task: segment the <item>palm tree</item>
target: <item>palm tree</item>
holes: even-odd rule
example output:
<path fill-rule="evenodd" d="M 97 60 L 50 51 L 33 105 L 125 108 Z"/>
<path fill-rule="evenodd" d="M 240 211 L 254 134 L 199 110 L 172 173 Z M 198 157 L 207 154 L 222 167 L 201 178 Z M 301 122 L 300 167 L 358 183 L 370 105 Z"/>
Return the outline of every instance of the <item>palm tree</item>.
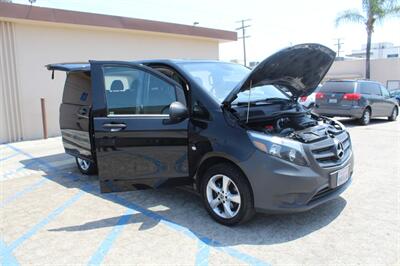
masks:
<path fill-rule="evenodd" d="M 336 27 L 343 22 L 348 22 L 361 23 L 365 24 L 367 33 L 366 61 L 366 69 L 365 73 L 366 79 L 370 79 L 370 61 L 371 39 L 374 28 L 375 22 L 382 22 L 386 18 L 390 16 L 396 16 L 400 15 L 400 5 L 398 4 L 398 0 L 362 0 L 362 5 L 363 15 L 357 10 L 347 10 L 342 12 L 337 16 L 336 21 Z"/>

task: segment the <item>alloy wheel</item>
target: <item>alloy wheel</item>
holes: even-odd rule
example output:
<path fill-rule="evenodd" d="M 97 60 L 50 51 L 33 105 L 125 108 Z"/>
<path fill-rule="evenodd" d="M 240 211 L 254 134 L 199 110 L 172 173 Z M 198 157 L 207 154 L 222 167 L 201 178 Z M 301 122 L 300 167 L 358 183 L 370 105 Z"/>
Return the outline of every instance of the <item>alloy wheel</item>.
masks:
<path fill-rule="evenodd" d="M 232 179 L 225 175 L 219 174 L 211 177 L 207 183 L 206 192 L 207 200 L 210 207 L 214 213 L 223 218 L 228 219 L 235 217 L 238 213 L 240 209 L 241 205 L 241 198 L 240 193 L 237 186 Z"/>
<path fill-rule="evenodd" d="M 370 120 L 370 112 L 369 110 L 365 110 L 364 114 L 363 119 L 364 124 L 368 124 Z"/>
<path fill-rule="evenodd" d="M 77 161 L 79 165 L 82 170 L 86 171 L 88 170 L 90 166 L 90 162 L 86 160 L 79 158 L 77 158 Z"/>

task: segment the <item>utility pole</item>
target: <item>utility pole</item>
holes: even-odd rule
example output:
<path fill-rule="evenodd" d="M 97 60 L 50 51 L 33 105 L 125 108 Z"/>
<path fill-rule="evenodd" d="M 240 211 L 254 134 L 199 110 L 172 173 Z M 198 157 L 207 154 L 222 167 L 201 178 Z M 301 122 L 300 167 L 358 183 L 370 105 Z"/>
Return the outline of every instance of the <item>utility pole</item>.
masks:
<path fill-rule="evenodd" d="M 334 40 L 336 40 L 336 43 L 333 45 L 337 46 L 337 57 L 340 57 L 341 48 L 344 43 L 340 41 L 342 40 L 342 38 L 338 38 Z"/>
<path fill-rule="evenodd" d="M 246 55 L 246 43 L 245 39 L 251 37 L 248 35 L 246 35 L 246 30 L 244 30 L 252 25 L 245 25 L 245 22 L 252 20 L 250 19 L 245 19 L 238 21 L 235 23 L 239 23 L 242 25 L 238 28 L 235 29 L 238 30 L 242 30 L 242 36 L 237 38 L 243 40 L 243 50 L 244 62 L 244 66 L 248 65 L 247 64 Z"/>

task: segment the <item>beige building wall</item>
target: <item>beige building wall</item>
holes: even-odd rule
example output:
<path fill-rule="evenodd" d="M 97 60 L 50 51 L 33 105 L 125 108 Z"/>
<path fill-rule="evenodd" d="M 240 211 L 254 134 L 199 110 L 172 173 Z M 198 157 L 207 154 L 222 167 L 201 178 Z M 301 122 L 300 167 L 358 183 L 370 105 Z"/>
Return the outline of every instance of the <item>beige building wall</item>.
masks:
<path fill-rule="evenodd" d="M 371 79 L 376 80 L 380 82 L 385 85 L 388 80 L 400 80 L 400 58 L 388 58 L 384 59 L 375 59 L 371 60 Z M 361 79 L 365 78 L 365 60 L 349 60 L 347 61 L 335 61 L 325 78 L 326 79 L 338 78 L 339 79 Z"/>
<path fill-rule="evenodd" d="M 59 125 L 58 121 L 59 109 L 65 77 L 65 73 L 55 72 L 55 79 L 51 81 L 51 73 L 44 68 L 47 63 L 86 61 L 90 59 L 99 60 L 126 60 L 160 58 L 218 59 L 218 40 L 198 37 L 139 31 L 58 24 L 28 21 L 29 23 L 22 21 L 10 22 L 0 21 L 2 38 L 1 43 L 1 50 L 2 56 L 0 61 L 2 86 L 0 91 L 2 92 L 0 121 L 0 143 L 4 142 L 42 138 L 42 125 L 40 103 L 40 98 L 45 97 L 46 103 L 49 136 L 59 136 Z M 14 104 L 11 115 L 4 110 L 9 105 Z M 11 77 L 6 84 L 3 78 L 4 74 Z M 7 119 L 20 119 L 15 123 L 10 123 Z M 11 28 L 13 33 L 5 32 L 5 28 Z M 10 98 L 14 99 L 13 103 L 9 104 Z M 5 92 L 8 98 L 2 97 Z M 4 73 L 5 69 L 11 73 Z M 10 51 L 15 51 L 11 56 Z M 7 54 L 6 60 L 3 55 Z"/>

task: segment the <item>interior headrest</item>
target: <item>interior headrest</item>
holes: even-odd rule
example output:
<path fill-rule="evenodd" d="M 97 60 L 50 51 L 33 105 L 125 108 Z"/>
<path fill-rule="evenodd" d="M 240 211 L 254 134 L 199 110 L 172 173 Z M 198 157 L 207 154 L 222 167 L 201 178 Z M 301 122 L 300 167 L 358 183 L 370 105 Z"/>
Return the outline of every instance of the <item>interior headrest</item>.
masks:
<path fill-rule="evenodd" d="M 124 88 L 123 84 L 121 80 L 114 80 L 111 85 L 110 90 L 111 91 L 120 91 L 124 90 Z"/>

